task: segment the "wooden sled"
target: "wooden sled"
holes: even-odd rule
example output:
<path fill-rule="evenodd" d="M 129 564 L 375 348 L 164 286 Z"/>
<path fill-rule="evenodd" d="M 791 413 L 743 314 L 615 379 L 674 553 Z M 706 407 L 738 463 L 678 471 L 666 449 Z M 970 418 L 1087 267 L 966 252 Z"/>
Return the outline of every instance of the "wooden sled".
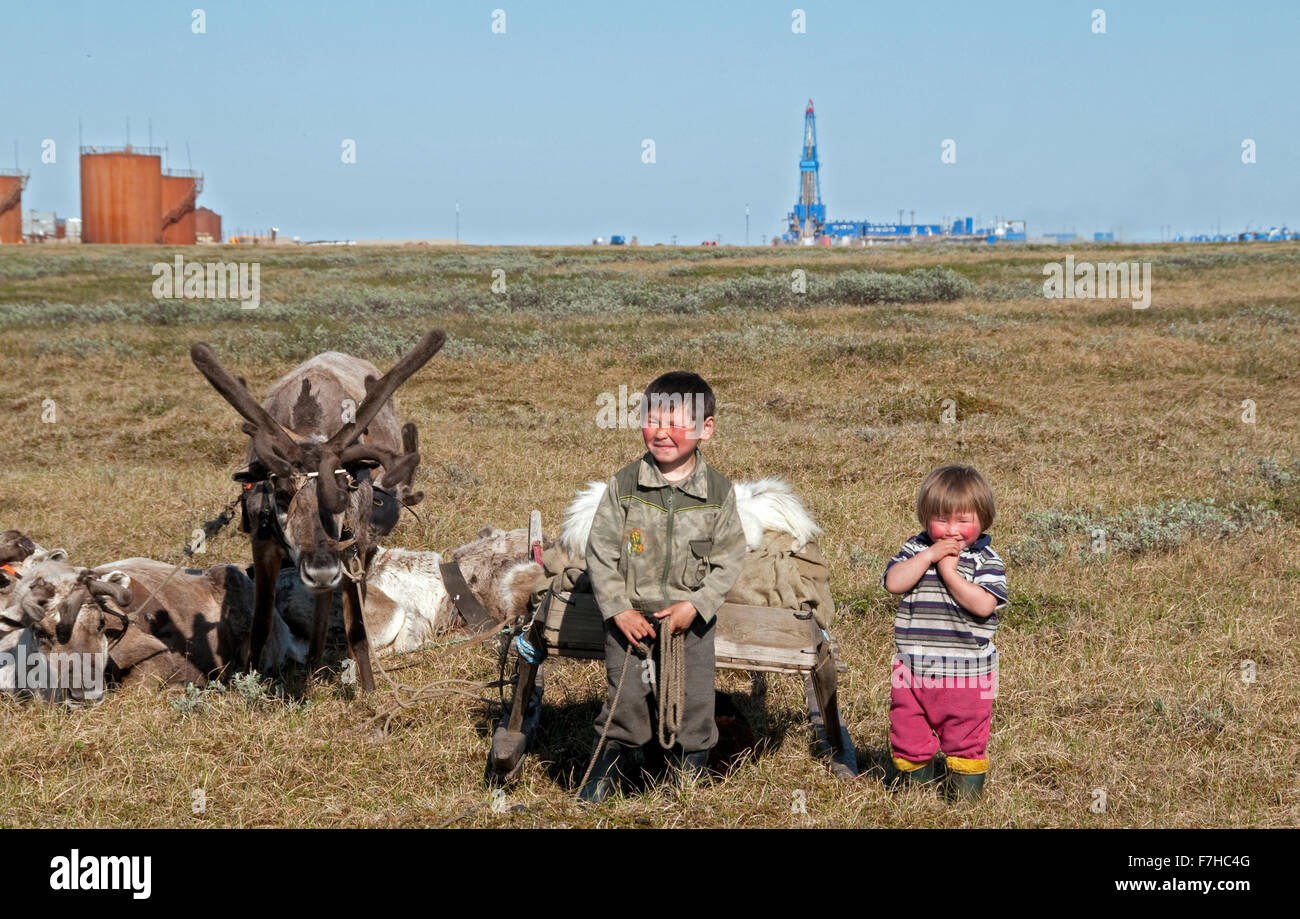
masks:
<path fill-rule="evenodd" d="M 859 773 L 856 752 L 840 715 L 837 692 L 837 673 L 846 669 L 840 660 L 836 643 L 817 623 L 811 612 L 724 603 L 717 612 L 715 651 L 718 668 L 752 671 L 758 685 L 767 673 L 796 674 L 803 679 L 810 720 L 815 730 L 819 755 L 828 759 L 832 773 L 840 779 L 851 779 Z M 490 781 L 506 784 L 515 781 L 522 769 L 524 755 L 531 745 L 541 710 L 543 662 L 552 657 L 604 659 L 604 622 L 592 595 L 584 593 L 552 593 L 521 636 L 534 651 L 532 663 L 521 654 L 512 699 L 493 737 L 486 770 Z M 530 545 L 541 544 L 540 514 L 534 510 L 530 524 Z"/>

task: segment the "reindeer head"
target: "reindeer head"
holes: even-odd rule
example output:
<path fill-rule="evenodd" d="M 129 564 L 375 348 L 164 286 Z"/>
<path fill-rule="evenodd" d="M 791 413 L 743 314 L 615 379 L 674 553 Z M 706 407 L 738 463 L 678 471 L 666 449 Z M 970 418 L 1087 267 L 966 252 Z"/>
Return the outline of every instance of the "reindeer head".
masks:
<path fill-rule="evenodd" d="M 130 578 L 116 571 L 99 578 L 87 568 L 69 564 L 65 550 L 56 549 L 34 554 L 3 615 L 6 624 L 30 628 L 43 659 L 36 664 L 39 676 L 49 697 L 77 703 L 101 701 L 103 694 L 103 675 L 107 660 L 110 630 L 125 627 L 125 614 L 109 602 L 125 607 L 131 603 Z"/>
<path fill-rule="evenodd" d="M 0 532 L 0 565 L 13 565 L 21 562 L 36 552 L 38 548 L 32 540 L 20 531 L 13 529 Z"/>
<path fill-rule="evenodd" d="M 9 596 L 15 589 L 21 577 L 21 572 L 26 566 L 29 558 L 42 550 L 29 538 L 18 530 L 7 530 L 0 534 L 0 607 L 6 605 Z"/>
<path fill-rule="evenodd" d="M 196 367 L 246 421 L 242 429 L 250 438 L 251 461 L 248 471 L 238 477 L 245 481 L 244 512 L 255 541 L 275 538 L 294 563 L 305 586 L 314 592 L 331 591 L 341 583 L 346 558 L 364 565 L 377 539 L 395 527 L 401 506 L 417 504 L 424 495 L 410 490 L 419 459 L 417 430 L 409 423 L 401 431 L 401 454 L 382 444 L 361 441 L 371 423 L 398 387 L 440 349 L 446 340 L 443 330 L 430 330 L 411 351 L 379 379 L 366 375 L 365 393 L 352 418 L 329 437 L 307 437 L 293 431 L 259 404 L 242 380 L 236 380 L 221 365 L 208 345 L 198 342 L 190 351 Z"/>

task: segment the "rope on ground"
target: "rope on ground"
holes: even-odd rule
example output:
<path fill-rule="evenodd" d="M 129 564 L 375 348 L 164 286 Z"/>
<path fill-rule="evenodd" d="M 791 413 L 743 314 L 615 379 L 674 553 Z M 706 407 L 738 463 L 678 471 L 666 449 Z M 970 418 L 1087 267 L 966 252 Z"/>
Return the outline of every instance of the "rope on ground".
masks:
<path fill-rule="evenodd" d="M 372 655 L 372 660 L 381 675 L 390 684 L 395 704 L 378 712 L 366 722 L 367 728 L 382 720 L 381 730 L 386 733 L 393 719 L 402 711 L 441 695 L 457 694 L 490 704 L 491 700 L 470 690 L 486 690 L 495 684 L 490 681 L 451 680 L 436 680 L 419 687 L 410 686 L 397 681 L 383 665 L 382 659 L 377 655 Z M 466 637 L 426 646 L 406 653 L 413 654 L 422 651 L 435 650 L 457 644 L 479 643 L 497 637 L 510 631 L 508 627 L 497 630 L 490 630 Z M 407 668 L 395 668 L 394 672 Z"/>
<path fill-rule="evenodd" d="M 498 630 L 481 632 L 470 636 L 454 639 L 442 642 L 426 644 L 412 650 L 400 652 L 393 656 L 403 656 L 427 651 L 436 650 L 460 644 L 476 644 L 512 631 L 510 627 L 504 627 Z"/>
<path fill-rule="evenodd" d="M 497 681 L 437 680 L 420 687 L 407 686 L 394 680 L 377 655 L 372 655 L 372 660 L 392 690 L 395 704 L 373 716 L 367 723 L 367 727 L 382 719 L 381 731 L 386 732 L 394 717 L 402 711 L 436 696 L 444 694 L 461 694 L 488 704 L 493 701 L 462 688 L 448 688 L 443 684 L 456 683 L 481 690 L 495 686 L 501 690 L 502 704 L 505 681 L 504 674 L 505 661 L 511 642 L 502 640 L 500 656 L 500 675 Z M 485 630 L 468 636 L 425 645 L 402 654 L 407 655 L 459 645 L 477 644 L 515 632 L 515 627 L 508 624 L 496 630 Z M 518 637 L 517 651 L 527 660 L 534 662 L 534 657 L 540 660 L 535 649 L 523 638 L 521 632 Z M 393 669 L 394 673 L 415 666 L 411 664 Z M 410 693 L 409 697 L 403 699 L 402 692 Z"/>
<path fill-rule="evenodd" d="M 472 806 L 457 814 L 443 821 L 436 826 L 436 829 L 445 829 L 462 819 L 467 819 L 490 805 L 481 803 Z"/>
<path fill-rule="evenodd" d="M 393 719 L 402 712 L 419 704 L 439 696 L 452 694 L 463 695 L 480 702 L 490 703 L 491 701 L 478 693 L 490 686 L 489 682 L 454 679 L 436 680 L 419 687 L 413 687 L 397 682 L 384 668 L 379 658 L 372 658 L 382 676 L 390 683 L 395 704 L 376 713 L 366 723 L 367 729 L 381 721 L 380 730 L 387 733 Z"/>
<path fill-rule="evenodd" d="M 599 739 L 582 779 L 578 784 L 578 794 L 587 782 L 606 742 L 608 731 L 621 696 L 632 652 L 634 647 L 640 649 L 644 652 L 644 647 L 638 643 L 634 644 L 629 641 L 625 654 L 616 690 L 611 702 L 609 714 L 601 731 Z"/>
<path fill-rule="evenodd" d="M 242 493 L 228 502 L 218 516 L 204 523 L 203 528 L 203 542 L 214 537 L 228 523 L 233 519 L 231 513 L 233 509 L 242 499 Z M 185 556 L 149 594 L 144 603 L 137 607 L 135 615 L 139 616 L 143 614 L 156 595 L 172 578 L 177 572 L 187 565 L 188 560 L 198 550 L 187 543 L 183 550 Z"/>

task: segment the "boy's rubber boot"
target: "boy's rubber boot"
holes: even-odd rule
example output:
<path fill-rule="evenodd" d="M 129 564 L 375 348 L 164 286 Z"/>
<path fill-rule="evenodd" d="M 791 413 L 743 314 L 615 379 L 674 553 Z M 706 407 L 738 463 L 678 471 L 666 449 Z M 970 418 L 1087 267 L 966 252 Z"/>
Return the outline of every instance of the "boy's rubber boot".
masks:
<path fill-rule="evenodd" d="M 615 776 L 619 771 L 618 767 L 625 749 L 621 744 L 611 741 L 606 744 L 592 768 L 590 777 L 579 793 L 579 799 L 583 804 L 594 805 L 603 802 L 613 790 Z"/>
<path fill-rule="evenodd" d="M 983 795 L 987 773 L 968 774 L 949 772 L 947 778 L 944 789 L 946 798 L 951 801 L 958 801 L 965 800 L 970 801 L 977 800 Z"/>
<path fill-rule="evenodd" d="M 936 770 L 935 760 L 933 757 L 928 763 L 913 770 L 905 771 L 894 765 L 895 775 L 891 783 L 893 786 L 924 785 L 935 782 Z"/>
<path fill-rule="evenodd" d="M 696 751 L 684 754 L 681 762 L 683 786 L 701 784 L 708 776 L 708 763 L 711 750 Z"/>

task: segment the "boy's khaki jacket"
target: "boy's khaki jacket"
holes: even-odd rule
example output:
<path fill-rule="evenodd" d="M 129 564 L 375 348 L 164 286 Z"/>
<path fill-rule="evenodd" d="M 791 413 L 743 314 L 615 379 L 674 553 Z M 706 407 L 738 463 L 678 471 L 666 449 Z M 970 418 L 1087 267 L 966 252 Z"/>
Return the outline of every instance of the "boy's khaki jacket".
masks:
<path fill-rule="evenodd" d="M 734 489 L 725 476 L 708 466 L 697 448 L 695 470 L 684 480 L 674 484 L 665 480 L 649 452 L 611 477 L 592 524 L 586 555 L 591 583 L 603 617 L 607 620 L 628 608 L 651 614 L 675 602 L 689 600 L 708 623 L 741 573 L 747 545 L 737 509 Z"/>

